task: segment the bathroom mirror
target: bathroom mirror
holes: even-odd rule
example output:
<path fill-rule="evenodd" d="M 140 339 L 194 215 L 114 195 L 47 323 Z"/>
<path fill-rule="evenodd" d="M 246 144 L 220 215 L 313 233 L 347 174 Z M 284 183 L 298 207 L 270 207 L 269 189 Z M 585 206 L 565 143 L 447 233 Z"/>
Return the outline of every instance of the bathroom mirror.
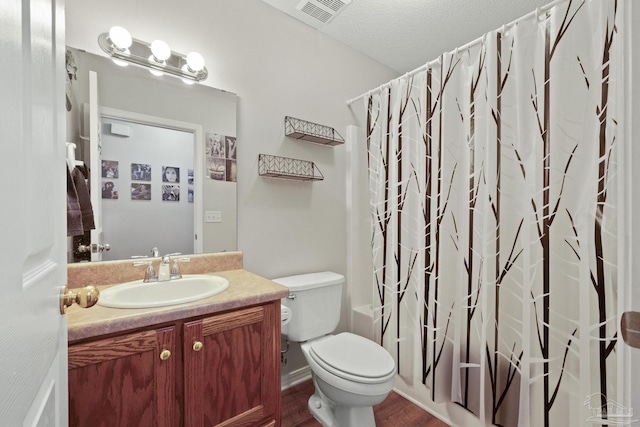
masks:
<path fill-rule="evenodd" d="M 157 246 L 159 255 L 176 252 L 187 253 L 237 251 L 236 159 L 235 155 L 236 115 L 237 98 L 235 94 L 199 84 L 186 84 L 173 76 L 153 76 L 148 70 L 133 66 L 119 67 L 110 58 L 67 47 L 67 141 L 75 144 L 75 159 L 78 167 L 91 166 L 91 158 L 101 160 L 86 176 L 99 181 L 102 192 L 94 208 L 96 216 L 105 227 L 100 231 L 68 238 L 68 262 L 91 261 L 91 252 L 79 252 L 77 248 L 97 242 L 96 237 L 100 233 L 100 243 L 109 244 L 112 248 L 93 260 L 127 259 L 136 256 L 152 255 L 151 249 Z M 97 98 L 98 124 L 92 127 L 99 129 L 98 145 L 91 145 L 90 105 L 92 97 Z M 169 142 L 164 142 L 160 132 L 164 133 Z M 97 87 L 91 89 L 91 79 Z"/>

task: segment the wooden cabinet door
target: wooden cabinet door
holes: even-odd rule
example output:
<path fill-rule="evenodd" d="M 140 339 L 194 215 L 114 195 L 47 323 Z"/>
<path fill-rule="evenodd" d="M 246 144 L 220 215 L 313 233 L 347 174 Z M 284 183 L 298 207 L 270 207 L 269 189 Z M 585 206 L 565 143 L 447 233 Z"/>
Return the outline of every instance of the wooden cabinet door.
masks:
<path fill-rule="evenodd" d="M 164 427 L 177 426 L 177 405 L 175 387 L 176 349 L 176 337 L 175 326 L 166 328 L 127 334 L 111 338 L 70 346 L 68 362 L 69 370 L 69 425 L 73 427 L 128 427 L 133 426 Z M 160 356 L 166 349 L 171 355 L 163 361 Z"/>
<path fill-rule="evenodd" d="M 280 374 L 279 355 L 280 341 L 279 304 L 271 303 L 266 305 L 248 308 L 186 323 L 183 332 L 185 426 L 193 427 L 216 426 L 256 426 L 280 424 Z"/>

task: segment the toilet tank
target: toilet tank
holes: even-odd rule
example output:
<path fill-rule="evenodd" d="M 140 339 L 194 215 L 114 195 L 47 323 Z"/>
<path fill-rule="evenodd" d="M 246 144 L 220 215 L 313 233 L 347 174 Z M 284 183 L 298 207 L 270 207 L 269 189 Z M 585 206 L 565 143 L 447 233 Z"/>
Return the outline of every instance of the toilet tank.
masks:
<path fill-rule="evenodd" d="M 344 276 L 331 272 L 319 272 L 278 278 L 272 280 L 289 288 L 289 298 L 282 298 L 282 305 L 291 309 L 291 321 L 282 327 L 282 335 L 286 336 L 290 341 L 297 342 L 307 341 L 333 332 L 339 323 L 341 310 L 342 286 L 344 282 Z"/>

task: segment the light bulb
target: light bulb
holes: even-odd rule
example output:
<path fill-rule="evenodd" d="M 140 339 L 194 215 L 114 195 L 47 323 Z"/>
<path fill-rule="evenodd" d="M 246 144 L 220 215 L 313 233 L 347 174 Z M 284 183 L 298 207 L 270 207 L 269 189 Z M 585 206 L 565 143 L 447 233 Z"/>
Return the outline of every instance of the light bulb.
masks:
<path fill-rule="evenodd" d="M 156 59 L 160 61 L 163 61 L 167 59 L 171 56 L 171 52 L 170 48 L 167 43 L 160 40 L 156 40 L 151 43 L 151 50 Z"/>
<path fill-rule="evenodd" d="M 197 72 L 203 69 L 204 67 L 204 59 L 200 53 L 196 52 L 190 52 L 187 56 L 186 58 L 187 64 L 190 69 L 195 72 Z"/>
<path fill-rule="evenodd" d="M 181 68 L 183 72 L 189 74 L 193 73 L 193 69 L 192 71 L 188 65 L 189 64 L 184 64 Z M 184 77 L 183 76 L 182 80 L 185 84 L 190 85 L 195 83 L 195 81 Z"/>
<path fill-rule="evenodd" d="M 150 55 L 148 59 L 150 63 L 160 64 L 159 65 L 163 66 L 167 65 L 165 61 L 158 61 L 155 55 Z M 153 68 L 149 68 L 150 73 L 156 76 L 162 76 L 164 73 L 161 71 L 157 70 Z"/>
<path fill-rule="evenodd" d="M 112 26 L 109 31 L 109 38 L 116 48 L 120 50 L 124 50 L 130 47 L 132 43 L 132 38 L 129 32 L 124 28 L 120 26 Z"/>
<path fill-rule="evenodd" d="M 112 60 L 115 64 L 119 66 L 124 67 L 128 66 L 128 62 L 113 57 Z M 121 53 L 129 55 L 130 53 L 129 49 L 123 49 L 121 52 Z"/>

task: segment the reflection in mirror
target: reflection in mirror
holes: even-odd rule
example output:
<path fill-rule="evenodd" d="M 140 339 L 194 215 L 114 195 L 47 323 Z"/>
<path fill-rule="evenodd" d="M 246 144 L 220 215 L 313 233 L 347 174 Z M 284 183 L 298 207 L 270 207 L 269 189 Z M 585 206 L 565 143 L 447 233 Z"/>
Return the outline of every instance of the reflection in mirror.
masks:
<path fill-rule="evenodd" d="M 236 228 L 235 138 L 236 126 L 236 95 L 203 85 L 186 85 L 179 79 L 168 76 L 155 77 L 142 68 L 117 66 L 110 59 L 68 47 L 67 58 L 67 141 L 75 143 L 75 163 L 78 167 L 89 166 L 90 171 L 84 170 L 91 184 L 96 229 L 69 238 L 68 262 L 109 260 L 152 255 L 152 248 L 157 248 L 160 255 L 177 252 L 186 253 L 237 251 Z M 91 97 L 97 98 L 98 122 L 92 128 L 89 122 Z M 96 81 L 96 90 L 91 91 L 91 79 Z M 110 250 L 99 253 L 108 243 Z M 93 150 L 90 140 L 94 136 Z"/>
<path fill-rule="evenodd" d="M 102 230 L 104 241 L 110 245 L 110 250 L 102 254 L 102 260 L 122 259 L 137 255 L 151 255 L 148 235 L 153 237 L 153 246 L 162 249 L 163 253 L 192 253 L 196 250 L 193 233 L 186 232 L 194 229 L 194 135 L 190 132 L 109 118 L 103 116 L 102 121 L 101 197 L 102 201 Z"/>

